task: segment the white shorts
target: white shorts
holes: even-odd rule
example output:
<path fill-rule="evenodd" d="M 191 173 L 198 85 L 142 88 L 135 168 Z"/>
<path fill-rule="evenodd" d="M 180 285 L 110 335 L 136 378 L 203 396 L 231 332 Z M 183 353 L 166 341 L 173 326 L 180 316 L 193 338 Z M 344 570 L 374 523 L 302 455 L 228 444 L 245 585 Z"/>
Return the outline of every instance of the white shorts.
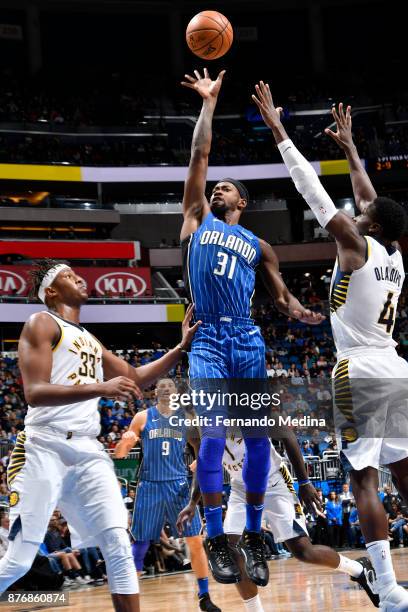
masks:
<path fill-rule="evenodd" d="M 17 518 L 21 519 L 22 540 L 39 544 L 43 541 L 51 515 L 57 506 L 69 524 L 73 546 L 90 546 L 98 534 L 109 528 L 120 527 L 128 529 L 128 514 L 123 501 L 113 466 L 113 462 L 96 439 L 88 437 L 74 437 L 67 439 L 66 435 L 44 427 L 28 427 L 19 434 L 8 467 L 8 479 L 10 491 L 10 535 L 18 526 Z"/>
<path fill-rule="evenodd" d="M 335 407 L 334 417 L 337 437 L 343 465 L 346 470 L 360 470 L 370 466 L 375 468 L 397 462 L 408 457 L 408 363 L 398 355 L 394 348 L 380 349 L 367 349 L 350 352 L 339 360 L 333 372 Z"/>
<path fill-rule="evenodd" d="M 301 536 L 308 536 L 305 518 L 298 498 L 294 489 L 292 479 L 286 467 L 283 465 L 270 479 L 265 497 L 263 517 L 270 526 L 275 542 L 283 542 Z M 241 481 L 235 479 L 231 480 L 231 491 L 224 523 L 224 533 L 229 534 L 242 534 L 246 521 L 246 499 L 245 486 Z"/>

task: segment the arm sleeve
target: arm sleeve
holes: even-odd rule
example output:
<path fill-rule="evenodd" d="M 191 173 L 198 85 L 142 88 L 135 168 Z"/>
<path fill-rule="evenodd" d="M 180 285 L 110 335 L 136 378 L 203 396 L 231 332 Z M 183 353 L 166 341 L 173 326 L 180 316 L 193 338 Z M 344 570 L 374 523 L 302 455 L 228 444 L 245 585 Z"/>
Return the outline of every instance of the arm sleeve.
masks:
<path fill-rule="evenodd" d="M 297 190 L 302 196 L 315 215 L 320 225 L 324 228 L 329 222 L 338 212 L 332 200 L 321 183 L 313 167 L 299 151 L 290 139 L 287 139 L 278 144 L 278 148 Z"/>

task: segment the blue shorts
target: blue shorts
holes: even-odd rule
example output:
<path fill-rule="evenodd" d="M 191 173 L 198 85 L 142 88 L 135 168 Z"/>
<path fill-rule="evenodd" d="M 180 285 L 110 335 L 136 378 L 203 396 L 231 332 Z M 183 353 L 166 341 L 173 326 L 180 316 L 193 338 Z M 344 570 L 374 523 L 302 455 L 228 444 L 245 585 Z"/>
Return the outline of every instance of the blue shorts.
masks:
<path fill-rule="evenodd" d="M 194 337 L 189 355 L 189 379 L 266 379 L 265 351 L 265 344 L 259 327 L 252 324 L 246 319 L 240 319 L 236 317 L 212 317 L 206 316 L 203 323 L 197 331 Z M 231 319 L 230 323 L 221 321 L 225 318 Z"/>
<path fill-rule="evenodd" d="M 176 537 L 180 537 L 176 528 L 176 523 L 179 512 L 190 502 L 190 490 L 187 479 L 160 481 L 150 481 L 144 480 L 140 481 L 137 489 L 131 531 L 132 537 L 137 541 L 159 541 L 161 532 L 166 522 L 170 524 L 172 535 Z M 200 534 L 201 528 L 201 522 L 198 510 L 197 509 L 194 518 L 190 526 L 184 523 L 183 537 L 192 537 Z"/>

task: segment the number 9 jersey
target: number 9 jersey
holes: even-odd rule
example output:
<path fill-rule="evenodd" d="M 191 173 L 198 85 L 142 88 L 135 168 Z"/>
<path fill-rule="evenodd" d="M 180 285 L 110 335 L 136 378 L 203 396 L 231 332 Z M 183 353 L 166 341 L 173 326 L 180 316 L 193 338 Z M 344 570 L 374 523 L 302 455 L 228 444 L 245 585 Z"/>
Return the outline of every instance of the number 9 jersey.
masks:
<path fill-rule="evenodd" d="M 183 261 L 185 286 L 195 307 L 195 318 L 202 318 L 201 314 L 214 315 L 225 315 L 235 317 L 250 318 L 251 299 L 254 292 L 255 282 L 255 271 L 261 257 L 261 250 L 258 238 L 253 233 L 239 225 L 229 225 L 209 212 L 200 227 L 183 242 Z"/>
<path fill-rule="evenodd" d="M 104 381 L 102 362 L 102 346 L 88 331 L 81 326 L 67 321 L 52 313 L 44 311 L 55 320 L 60 330 L 59 341 L 52 347 L 52 365 L 50 383 L 56 385 L 74 385 L 100 383 Z M 57 406 L 29 406 L 25 421 L 25 426 L 47 426 L 63 431 L 79 432 L 84 435 L 97 436 L 100 432 L 100 416 L 98 410 L 99 397 L 89 400 Z"/>
<path fill-rule="evenodd" d="M 330 305 L 332 330 L 339 360 L 347 352 L 353 349 L 367 347 L 380 348 L 395 347 L 397 343 L 392 338 L 398 302 L 405 276 L 401 253 L 394 247 L 387 248 L 372 237 L 365 236 L 367 243 L 367 252 L 366 261 L 363 267 L 350 273 L 342 272 L 339 268 L 337 259 L 333 273 L 330 292 Z"/>

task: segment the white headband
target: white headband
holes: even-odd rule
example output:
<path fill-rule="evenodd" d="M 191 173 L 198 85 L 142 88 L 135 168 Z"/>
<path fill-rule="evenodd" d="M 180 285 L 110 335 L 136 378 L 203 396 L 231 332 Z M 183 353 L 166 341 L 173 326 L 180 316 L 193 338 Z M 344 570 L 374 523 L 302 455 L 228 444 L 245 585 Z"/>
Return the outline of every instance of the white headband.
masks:
<path fill-rule="evenodd" d="M 51 268 L 44 277 L 41 283 L 40 287 L 38 291 L 38 296 L 41 301 L 45 304 L 45 289 L 51 286 L 54 281 L 56 277 L 62 270 L 69 269 L 69 266 L 65 264 L 58 264 Z"/>

